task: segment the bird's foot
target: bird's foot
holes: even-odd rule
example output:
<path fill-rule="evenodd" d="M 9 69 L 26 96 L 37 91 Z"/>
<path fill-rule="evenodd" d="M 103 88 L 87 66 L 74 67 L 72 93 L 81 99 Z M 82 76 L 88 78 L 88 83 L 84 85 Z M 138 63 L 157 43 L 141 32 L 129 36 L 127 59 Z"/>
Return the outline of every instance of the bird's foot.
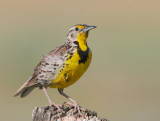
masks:
<path fill-rule="evenodd" d="M 62 105 L 56 104 L 50 101 L 50 103 L 49 101 L 50 105 L 56 107 L 59 112 L 63 111 L 62 110 L 61 107 L 62 109 Z"/>
<path fill-rule="evenodd" d="M 81 111 L 85 111 L 85 109 L 81 108 L 77 103 L 73 103 L 67 102 L 65 103 L 74 107 L 74 114 L 77 110 L 79 115 L 80 114 L 82 117 Z"/>

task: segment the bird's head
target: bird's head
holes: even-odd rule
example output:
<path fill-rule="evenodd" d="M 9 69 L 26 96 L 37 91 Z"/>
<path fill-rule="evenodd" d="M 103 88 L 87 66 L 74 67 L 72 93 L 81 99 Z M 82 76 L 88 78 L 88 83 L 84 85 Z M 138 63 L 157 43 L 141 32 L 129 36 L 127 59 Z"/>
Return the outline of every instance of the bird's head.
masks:
<path fill-rule="evenodd" d="M 67 43 L 77 43 L 78 42 L 80 44 L 86 44 L 86 40 L 88 36 L 89 31 L 97 27 L 95 26 L 89 26 L 85 24 L 79 24 L 75 25 L 69 29 L 67 36 L 66 44 Z"/>

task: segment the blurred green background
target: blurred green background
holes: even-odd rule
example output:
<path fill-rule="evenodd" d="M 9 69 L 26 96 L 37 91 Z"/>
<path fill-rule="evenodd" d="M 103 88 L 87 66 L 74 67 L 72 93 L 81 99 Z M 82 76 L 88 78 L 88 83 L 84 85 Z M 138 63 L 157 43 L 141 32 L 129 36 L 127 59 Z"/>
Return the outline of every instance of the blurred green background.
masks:
<path fill-rule="evenodd" d="M 34 90 L 30 95 L 23 99 L 11 97 L 15 92 L 31 75 L 35 67 L 41 59 L 43 54 L 46 54 L 57 46 L 64 44 L 68 29 L 75 24 L 82 24 L 95 25 L 98 27 L 95 30 L 91 31 L 88 40 L 88 44 L 92 50 L 93 56 L 92 62 L 89 68 L 82 78 L 76 83 L 68 88 L 65 89 L 65 92 L 78 102 L 82 107 L 97 111 L 99 116 L 108 118 L 111 121 L 159 121 L 160 107 L 160 24 L 160 0 L 86 0 L 10 0 L 1 0 L 0 3 L 0 78 L 0 121 L 31 121 L 31 114 L 34 107 L 48 105 L 48 102 L 43 92 L 38 89 Z M 53 101 L 60 104 L 67 100 L 59 94 L 56 89 L 47 89 Z"/>

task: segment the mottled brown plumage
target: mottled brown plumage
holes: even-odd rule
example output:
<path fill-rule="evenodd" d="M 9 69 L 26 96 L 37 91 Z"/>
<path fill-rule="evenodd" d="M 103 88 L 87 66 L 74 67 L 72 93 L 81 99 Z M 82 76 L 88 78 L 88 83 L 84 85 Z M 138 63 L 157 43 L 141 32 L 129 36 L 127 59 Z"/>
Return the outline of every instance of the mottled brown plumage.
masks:
<path fill-rule="evenodd" d="M 43 86 L 47 87 L 52 84 L 51 83 L 51 82 L 56 76 L 58 68 L 59 69 L 63 67 L 63 64 L 65 60 L 66 60 L 68 56 L 67 52 L 69 52 L 69 50 L 67 49 L 69 45 L 65 44 L 63 45 L 58 47 L 51 51 L 46 55 L 44 55 L 42 61 L 38 64 L 34 70 L 34 72 L 31 78 L 16 92 L 15 96 L 19 96 L 17 95 L 21 94 L 21 97 L 25 97 L 28 93 L 29 94 L 28 92 L 33 90 L 36 87 L 42 88 Z M 30 88 L 31 87 L 33 88 Z M 21 93 L 22 92 L 24 93 Z"/>

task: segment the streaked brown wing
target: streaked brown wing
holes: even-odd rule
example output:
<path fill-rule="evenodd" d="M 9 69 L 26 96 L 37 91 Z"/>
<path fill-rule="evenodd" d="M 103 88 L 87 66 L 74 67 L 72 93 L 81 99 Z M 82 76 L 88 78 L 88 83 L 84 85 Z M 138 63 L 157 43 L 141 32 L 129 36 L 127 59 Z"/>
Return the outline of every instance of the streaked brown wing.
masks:
<path fill-rule="evenodd" d="M 43 57 L 42 61 L 38 64 L 34 70 L 34 72 L 31 78 L 22 85 L 19 90 L 18 89 L 14 95 L 15 96 L 22 95 L 19 97 L 24 97 L 28 95 L 35 87 L 39 87 L 46 86 L 51 83 L 51 82 L 55 77 L 57 73 L 57 70 L 62 66 L 64 62 L 64 58 L 66 57 L 67 51 L 67 47 L 66 45 L 62 45 L 49 52 L 47 55 L 43 56 Z"/>
<path fill-rule="evenodd" d="M 28 81 L 27 85 L 26 85 L 27 87 L 40 84 L 41 85 L 48 85 L 55 77 L 57 73 L 57 70 L 63 65 L 65 57 L 67 50 L 67 46 L 65 45 L 61 45 L 63 46 L 60 46 L 49 52 L 47 55 L 43 56 L 43 57 L 42 61 L 38 64 L 34 70 L 34 72 L 32 76 Z"/>

